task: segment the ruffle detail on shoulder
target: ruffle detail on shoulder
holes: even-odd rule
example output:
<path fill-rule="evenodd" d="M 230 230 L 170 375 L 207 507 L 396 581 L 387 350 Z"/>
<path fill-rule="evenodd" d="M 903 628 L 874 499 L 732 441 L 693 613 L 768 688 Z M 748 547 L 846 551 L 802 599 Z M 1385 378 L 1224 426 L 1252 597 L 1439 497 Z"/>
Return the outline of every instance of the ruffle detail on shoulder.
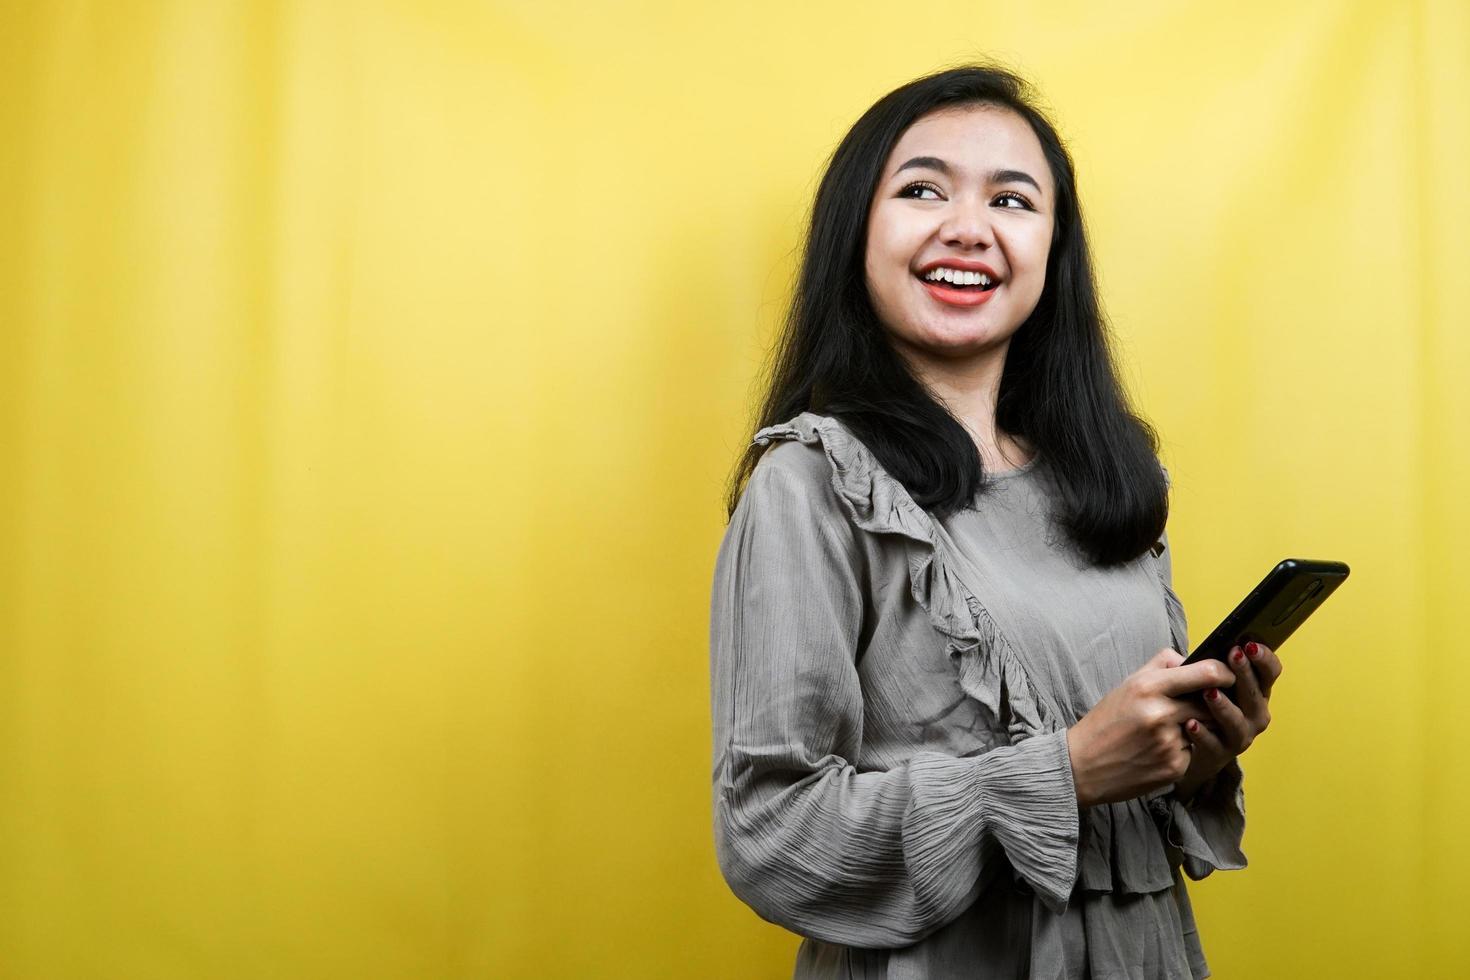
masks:
<path fill-rule="evenodd" d="M 1020 659 L 987 610 L 954 572 L 944 538 L 930 515 L 914 501 L 902 484 L 884 470 L 868 448 L 834 418 L 806 411 L 789 422 L 762 428 L 752 441 L 765 446 L 778 439 L 795 439 L 807 444 L 820 444 L 832 466 L 832 487 L 857 526 L 869 533 L 899 535 L 908 541 L 907 562 L 912 597 L 925 610 L 933 627 L 948 639 L 946 653 L 957 666 L 961 690 L 984 707 L 993 730 L 1006 732 L 1011 742 L 1062 729 L 1057 713 L 1035 690 Z"/>

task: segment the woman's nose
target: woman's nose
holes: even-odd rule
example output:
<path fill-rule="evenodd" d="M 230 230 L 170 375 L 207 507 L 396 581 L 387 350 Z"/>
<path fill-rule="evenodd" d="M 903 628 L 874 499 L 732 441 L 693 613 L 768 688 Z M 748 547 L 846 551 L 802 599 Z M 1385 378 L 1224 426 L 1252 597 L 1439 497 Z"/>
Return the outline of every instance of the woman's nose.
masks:
<path fill-rule="evenodd" d="M 954 201 L 939 232 L 944 244 L 954 247 L 981 247 L 994 245 L 994 235 L 989 211 L 983 202 Z"/>

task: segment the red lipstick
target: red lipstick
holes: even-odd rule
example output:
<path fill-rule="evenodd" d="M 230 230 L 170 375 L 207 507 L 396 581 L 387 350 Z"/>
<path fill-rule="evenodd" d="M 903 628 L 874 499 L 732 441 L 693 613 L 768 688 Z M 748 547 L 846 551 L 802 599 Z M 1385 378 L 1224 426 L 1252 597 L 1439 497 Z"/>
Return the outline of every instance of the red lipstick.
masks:
<path fill-rule="evenodd" d="M 915 273 L 920 282 L 934 299 L 949 306 L 966 307 L 976 307 L 988 302 L 1001 285 L 1000 278 L 991 267 L 979 261 L 956 258 L 941 258 L 926 263 Z M 984 273 L 995 285 L 985 290 L 956 288 L 941 280 L 935 281 L 922 278 L 928 273 L 940 267 Z"/>
<path fill-rule="evenodd" d="M 942 282 L 921 281 L 924 287 L 935 299 L 948 305 L 966 307 L 974 307 L 986 303 L 998 290 L 1000 286 L 987 290 L 968 290 L 951 287 Z"/>

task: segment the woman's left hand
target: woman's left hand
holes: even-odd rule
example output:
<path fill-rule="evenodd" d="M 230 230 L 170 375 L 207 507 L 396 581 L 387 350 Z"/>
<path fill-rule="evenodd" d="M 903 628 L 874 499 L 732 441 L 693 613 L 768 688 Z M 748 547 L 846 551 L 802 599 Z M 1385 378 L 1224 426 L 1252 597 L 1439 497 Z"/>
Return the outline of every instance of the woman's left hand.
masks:
<path fill-rule="evenodd" d="M 1185 775 L 1176 785 L 1175 792 L 1182 799 L 1187 800 L 1233 759 L 1245 751 L 1268 726 L 1270 719 L 1268 703 L 1272 688 L 1282 671 L 1281 663 L 1273 651 L 1259 643 L 1247 643 L 1245 649 L 1234 648 L 1226 659 L 1227 664 L 1236 674 L 1231 700 L 1215 688 L 1204 691 L 1204 702 L 1215 718 L 1215 726 L 1204 725 L 1191 719 L 1185 726 L 1185 733 L 1191 745 L 1191 760 Z"/>

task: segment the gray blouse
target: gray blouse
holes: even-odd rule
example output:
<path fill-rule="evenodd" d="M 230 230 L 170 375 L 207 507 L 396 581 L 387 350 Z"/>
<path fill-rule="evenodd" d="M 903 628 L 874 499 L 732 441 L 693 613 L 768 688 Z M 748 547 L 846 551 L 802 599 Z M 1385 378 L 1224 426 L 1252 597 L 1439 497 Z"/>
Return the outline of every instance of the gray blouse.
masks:
<path fill-rule="evenodd" d="M 1120 568 L 1091 567 L 1054 525 L 1044 459 L 989 478 L 994 487 L 969 509 L 936 521 L 837 419 L 805 413 L 755 434 L 767 446 L 726 531 L 715 567 L 711 616 L 714 828 L 719 865 L 731 889 L 760 916 L 803 936 L 795 977 L 1164 979 L 1208 976 L 1183 879 L 1244 866 L 1242 776 L 1234 762 L 1186 806 L 1165 789 L 1130 801 L 1078 808 L 1065 732 L 1109 690 L 1165 646 L 1188 651 L 1185 615 L 1171 584 L 1168 542 Z"/>

